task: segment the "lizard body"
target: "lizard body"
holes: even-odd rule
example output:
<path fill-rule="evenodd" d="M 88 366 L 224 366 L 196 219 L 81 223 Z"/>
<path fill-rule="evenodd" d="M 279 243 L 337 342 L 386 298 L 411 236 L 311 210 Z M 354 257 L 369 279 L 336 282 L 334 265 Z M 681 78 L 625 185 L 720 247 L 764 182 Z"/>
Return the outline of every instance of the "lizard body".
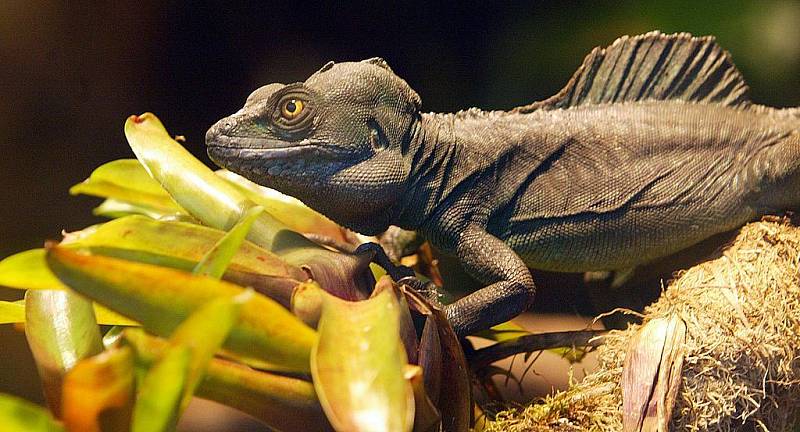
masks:
<path fill-rule="evenodd" d="M 622 38 L 608 48 L 593 50 L 565 88 L 550 99 L 508 111 L 470 110 L 454 114 L 420 113 L 420 97 L 380 59 L 327 65 L 303 83 L 265 86 L 253 93 L 241 111 L 216 123 L 207 133 L 208 153 L 217 163 L 255 181 L 297 197 L 339 223 L 366 234 L 378 234 L 391 224 L 418 231 L 441 250 L 455 254 L 471 274 L 488 285 L 448 306 L 447 313 L 457 333 L 463 336 L 512 318 L 528 307 L 536 289 L 528 267 L 560 271 L 616 270 L 638 265 L 674 252 L 765 214 L 800 206 L 800 112 L 796 109 L 775 109 L 749 103 L 746 86 L 727 55 L 711 38 L 694 38 L 684 34 L 666 36 L 655 32 L 632 38 Z"/>
<path fill-rule="evenodd" d="M 800 203 L 800 183 L 793 188 L 767 188 L 776 180 L 800 166 L 800 120 L 764 112 L 742 111 L 722 106 L 666 101 L 581 107 L 525 114 L 489 113 L 468 113 L 452 119 L 435 115 L 428 121 L 445 123 L 439 129 L 455 128 L 437 148 L 450 149 L 438 164 L 450 163 L 449 172 L 425 183 L 438 185 L 434 193 L 406 196 L 402 207 L 416 211 L 397 221 L 410 229 L 418 229 L 450 250 L 459 239 L 440 235 L 451 231 L 441 222 L 454 203 L 461 203 L 459 224 L 478 218 L 486 219 L 487 231 L 509 245 L 530 267 L 554 271 L 616 270 L 636 265 L 677 251 L 717 233 L 732 229 L 758 216 Z M 420 226 L 413 225 L 420 215 L 412 203 L 428 200 Z M 669 124 L 669 142 L 660 130 Z M 420 171 L 434 162 L 423 161 Z M 412 178 L 425 178 L 424 173 L 412 174 Z M 485 133 L 487 122 L 493 134 Z"/>

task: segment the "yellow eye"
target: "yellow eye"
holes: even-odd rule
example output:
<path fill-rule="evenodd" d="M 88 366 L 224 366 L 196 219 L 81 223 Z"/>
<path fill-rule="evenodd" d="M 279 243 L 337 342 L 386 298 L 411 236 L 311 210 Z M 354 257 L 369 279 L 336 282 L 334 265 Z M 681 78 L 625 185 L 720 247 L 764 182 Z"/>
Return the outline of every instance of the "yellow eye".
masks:
<path fill-rule="evenodd" d="M 290 99 L 283 103 L 281 109 L 281 113 L 282 117 L 288 120 L 292 120 L 302 113 L 304 108 L 304 104 L 301 100 L 297 99 Z"/>

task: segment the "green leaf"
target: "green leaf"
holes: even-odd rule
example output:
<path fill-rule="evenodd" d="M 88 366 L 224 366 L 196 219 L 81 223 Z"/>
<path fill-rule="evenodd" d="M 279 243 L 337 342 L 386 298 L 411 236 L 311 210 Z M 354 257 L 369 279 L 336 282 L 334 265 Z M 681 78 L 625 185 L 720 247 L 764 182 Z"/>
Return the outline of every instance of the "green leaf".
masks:
<path fill-rule="evenodd" d="M 197 391 L 197 396 L 216 401 L 238 409 L 255 417 L 278 430 L 314 431 L 331 430 L 317 398 L 312 383 L 293 377 L 254 370 L 226 360 L 214 360 L 209 366 L 206 376 Z"/>
<path fill-rule="evenodd" d="M 165 213 L 140 205 L 126 202 L 111 198 L 105 200 L 91 211 L 96 216 L 105 217 L 111 219 L 119 218 L 132 215 L 142 215 L 154 219 L 160 219 L 171 215 L 174 213 Z"/>
<path fill-rule="evenodd" d="M 156 214 L 167 214 L 180 213 L 182 210 L 169 199 L 132 190 L 123 186 L 105 182 L 100 181 L 94 182 L 80 183 L 69 189 L 72 195 L 84 194 L 104 198 L 112 198 L 118 201 L 126 202 L 150 211 Z"/>
<path fill-rule="evenodd" d="M 3 427 L 3 432 L 63 432 L 64 428 L 54 420 L 44 408 L 19 398 L 5 394 L 0 394 L 0 423 Z"/>
<path fill-rule="evenodd" d="M 257 206 L 248 210 L 239 222 L 208 251 L 194 268 L 192 273 L 200 275 L 204 275 L 218 279 L 221 278 L 233 258 L 239 249 L 256 218 L 263 212 L 263 207 Z"/>
<path fill-rule="evenodd" d="M 25 309 L 24 304 L 18 303 L 16 302 L 0 301 L 0 324 L 20 323 L 25 322 Z"/>
<path fill-rule="evenodd" d="M 153 220 L 142 216 L 130 216 L 111 221 L 85 230 L 68 234 L 62 245 L 73 248 L 87 248 L 93 253 L 191 271 L 208 251 L 226 235 L 223 231 L 190 223 L 174 221 L 169 222 Z M 288 307 L 292 288 L 300 282 L 308 278 L 306 272 L 295 266 L 289 265 L 280 258 L 248 241 L 244 241 L 233 257 L 231 263 L 223 277 L 231 282 L 252 287 L 259 292 L 268 295 Z"/>
<path fill-rule="evenodd" d="M 204 224 L 220 229 L 227 230 L 239 220 L 245 211 L 256 205 L 234 186 L 218 176 L 173 139 L 169 135 L 155 115 L 146 113 L 139 116 L 130 116 L 125 125 L 125 133 L 131 147 L 148 172 L 167 190 L 176 202 Z M 247 239 L 279 255 L 290 264 L 307 267 L 321 286 L 343 298 L 358 299 L 375 284 L 369 272 L 369 258 L 334 252 L 318 245 L 297 233 L 265 211 L 254 222 Z"/>
<path fill-rule="evenodd" d="M 62 410 L 64 423 L 69 431 L 94 432 L 101 432 L 101 422 L 105 430 L 126 431 L 130 425 L 134 394 L 134 370 L 133 353 L 130 347 L 111 348 L 99 354 L 79 361 L 64 377 Z"/>
<path fill-rule="evenodd" d="M 26 292 L 25 298 L 26 326 L 26 336 L 38 369 L 48 403 L 54 413 L 61 413 L 61 396 L 63 375 L 81 359 L 100 353 L 103 348 L 91 301 L 69 291 L 61 290 L 36 290 Z"/>
<path fill-rule="evenodd" d="M 45 249 L 34 249 L 12 255 L 0 261 L 0 285 L 11 288 L 22 289 L 65 289 L 65 286 L 54 276 L 45 263 Z"/>
<path fill-rule="evenodd" d="M 55 274 L 73 289 L 118 312 L 139 322 L 149 331 L 162 336 L 169 336 L 181 322 L 202 305 L 211 300 L 222 297 L 231 297 L 243 292 L 244 288 L 230 283 L 167 268 L 106 257 L 81 254 L 63 247 L 53 247 L 48 254 L 48 263 Z M 254 295 L 242 308 L 240 321 L 233 329 L 225 344 L 226 348 L 237 354 L 253 357 L 297 371 L 308 371 L 310 350 L 317 338 L 315 332 L 274 301 L 261 295 Z"/>
<path fill-rule="evenodd" d="M 190 348 L 191 356 L 187 377 L 180 407 L 181 412 L 186 408 L 211 359 L 225 340 L 239 317 L 241 305 L 246 302 L 255 294 L 251 291 L 246 291 L 233 298 L 217 298 L 203 305 L 194 312 L 182 323 L 178 327 L 171 337 L 170 342 L 172 346 L 184 346 Z"/>
<path fill-rule="evenodd" d="M 125 132 L 132 149 L 149 173 L 154 176 L 179 204 L 204 224 L 221 229 L 229 229 L 242 215 L 246 210 L 256 205 L 235 187 L 215 174 L 170 137 L 158 119 L 151 112 L 138 116 L 133 116 L 126 121 Z M 265 211 L 255 220 L 248 236 L 251 241 L 275 253 L 290 264 L 307 268 L 314 279 L 324 288 L 342 298 L 351 299 L 363 299 L 374 285 L 374 280 L 369 272 L 369 253 L 358 256 L 334 252 L 316 244 L 295 232 Z"/>
<path fill-rule="evenodd" d="M 337 241 L 349 242 L 344 229 L 323 215 L 310 208 L 296 198 L 283 194 L 278 191 L 257 184 L 235 173 L 225 170 L 217 170 L 216 174 L 233 185 L 243 194 L 257 204 L 263 207 L 268 212 L 291 230 L 302 233 L 315 233 Z"/>
<path fill-rule="evenodd" d="M 128 318 L 95 302 L 93 305 L 97 323 L 102 325 L 123 326 L 141 326 L 137 321 Z"/>
<path fill-rule="evenodd" d="M 233 407 L 251 415 L 278 430 L 314 431 L 330 429 L 317 399 L 312 383 L 305 380 L 289 376 L 258 371 L 233 362 L 216 358 L 211 360 L 206 373 L 197 390 L 197 396 L 212 400 Z M 123 340 L 135 348 L 138 360 L 148 366 L 161 356 L 169 344 L 166 340 L 148 335 L 140 329 L 126 329 L 123 333 Z"/>
<path fill-rule="evenodd" d="M 165 198 L 170 198 L 168 193 L 162 188 L 160 184 L 151 177 L 137 159 L 121 159 L 108 162 L 95 169 L 90 176 L 89 181 L 101 181 L 125 187 L 136 192 L 149 194 Z"/>
<path fill-rule="evenodd" d="M 174 430 L 179 416 L 179 406 L 185 387 L 191 354 L 189 347 L 179 345 L 168 348 L 161 359 L 148 371 L 143 380 L 137 396 L 133 414 L 132 432 L 158 432 Z"/>
<path fill-rule="evenodd" d="M 0 262 L 0 285 L 20 289 L 43 290 L 63 290 L 68 289 L 52 272 L 47 265 L 45 259 L 46 253 L 45 249 L 34 249 L 10 256 Z M 94 305 L 97 324 L 132 326 L 139 324 L 99 305 Z M 24 322 L 24 305 L 13 306 L 2 302 L 0 306 L 0 324 L 9 323 Z M 87 232 L 95 232 L 97 227 L 92 227 Z M 22 316 L 18 315 L 21 310 Z"/>
<path fill-rule="evenodd" d="M 116 346 L 119 341 L 122 337 L 123 332 L 126 328 L 123 326 L 111 326 L 105 333 L 102 338 L 102 341 L 105 348 L 109 349 Z"/>
<path fill-rule="evenodd" d="M 216 298 L 201 306 L 177 327 L 170 340 L 169 344 L 144 378 L 134 411 L 133 431 L 153 431 L 172 430 L 182 412 L 188 404 L 200 380 L 204 375 L 210 361 L 228 335 L 238 318 L 241 305 L 249 300 L 254 295 L 252 291 L 246 291 L 234 298 L 228 297 Z"/>
<path fill-rule="evenodd" d="M 176 141 L 172 139 L 156 116 L 150 113 L 146 113 L 139 116 L 132 116 L 125 122 L 125 134 L 132 149 L 149 174 L 186 210 L 207 225 L 224 230 L 230 229 L 254 203 L 248 199 L 231 184 L 220 178 Z M 248 238 L 271 251 L 275 237 L 279 234 L 292 238 L 295 244 L 310 243 L 307 239 L 286 229 L 283 224 L 265 212 L 255 221 Z"/>
<path fill-rule="evenodd" d="M 134 159 L 124 159 L 107 163 L 95 169 L 88 179 L 83 182 L 73 186 L 70 190 L 71 195 L 83 194 L 106 198 L 111 198 L 139 208 L 143 211 L 151 212 L 157 214 L 167 214 L 184 213 L 185 211 L 177 205 L 167 192 L 155 181 L 150 177 L 139 162 Z"/>
<path fill-rule="evenodd" d="M 91 227 L 86 233 L 82 232 L 71 233 L 61 246 L 77 248 L 87 248 L 94 253 L 191 271 L 209 250 L 213 248 L 226 235 L 224 231 L 190 223 L 174 221 L 160 221 L 141 216 L 130 216 L 114 220 L 98 226 Z M 279 257 L 248 241 L 244 241 L 234 254 L 229 269 L 236 271 L 305 280 L 307 275 L 300 269 L 287 264 Z"/>
<path fill-rule="evenodd" d="M 25 306 L 24 302 L 12 302 L 0 301 L 0 324 L 25 323 Z M 135 321 L 131 320 L 116 313 L 97 304 L 93 304 L 96 319 L 98 324 L 105 325 L 134 326 L 140 325 Z"/>
<path fill-rule="evenodd" d="M 399 336 L 399 306 L 393 294 L 387 289 L 367 301 L 349 302 L 324 294 L 323 310 L 318 329 L 320 336 L 311 356 L 311 370 L 316 390 L 324 411 L 335 429 L 353 431 L 373 431 L 378 430 L 411 431 L 414 420 L 414 403 L 412 386 L 403 376 L 407 358 Z"/>

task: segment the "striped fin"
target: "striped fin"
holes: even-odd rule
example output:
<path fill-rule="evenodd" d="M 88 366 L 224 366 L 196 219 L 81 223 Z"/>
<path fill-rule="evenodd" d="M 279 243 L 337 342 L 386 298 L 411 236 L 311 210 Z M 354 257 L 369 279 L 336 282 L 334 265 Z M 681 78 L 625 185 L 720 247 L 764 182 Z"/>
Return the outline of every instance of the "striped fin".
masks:
<path fill-rule="evenodd" d="M 525 113 L 540 109 L 557 109 L 584 105 L 618 103 L 649 100 L 681 100 L 699 103 L 718 104 L 735 107 L 749 107 L 748 87 L 726 51 L 719 46 L 713 37 L 694 37 L 686 33 L 666 35 L 656 31 L 633 37 L 625 36 L 618 39 L 608 48 L 596 48 L 590 53 L 565 87 L 557 94 L 547 100 L 516 108 L 515 112 Z"/>

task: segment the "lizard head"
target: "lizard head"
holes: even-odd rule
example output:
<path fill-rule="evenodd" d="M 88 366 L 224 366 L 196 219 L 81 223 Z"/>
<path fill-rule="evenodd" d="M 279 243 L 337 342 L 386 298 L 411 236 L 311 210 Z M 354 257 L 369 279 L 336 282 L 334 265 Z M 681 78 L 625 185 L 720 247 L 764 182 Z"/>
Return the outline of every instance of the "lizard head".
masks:
<path fill-rule="evenodd" d="M 407 152 L 419 120 L 420 98 L 407 83 L 396 75 L 382 59 L 375 58 L 359 62 L 337 63 L 330 62 L 303 82 L 286 85 L 270 84 L 256 90 L 248 98 L 242 109 L 212 126 L 206 134 L 207 152 L 214 162 L 255 182 L 298 198 L 335 221 L 365 234 L 375 234 L 385 229 L 390 223 L 409 176 L 410 167 L 403 156 Z"/>

